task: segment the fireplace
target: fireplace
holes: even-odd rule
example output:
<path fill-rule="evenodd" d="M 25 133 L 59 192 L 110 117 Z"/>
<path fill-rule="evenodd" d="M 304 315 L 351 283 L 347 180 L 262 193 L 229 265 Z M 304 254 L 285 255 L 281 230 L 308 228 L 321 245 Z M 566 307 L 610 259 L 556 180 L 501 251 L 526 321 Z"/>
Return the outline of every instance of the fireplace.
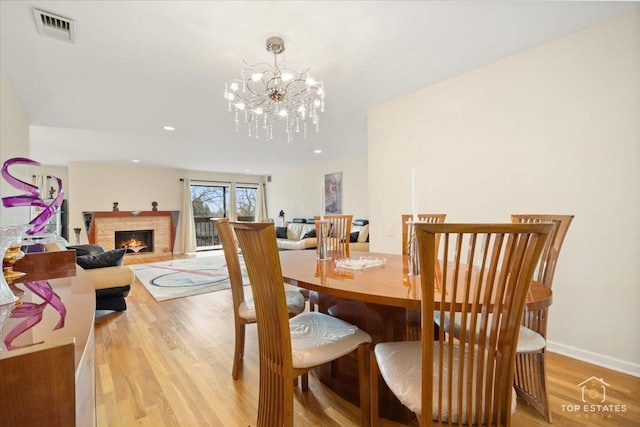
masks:
<path fill-rule="evenodd" d="M 127 249 L 127 253 L 135 253 L 154 252 L 154 230 L 132 230 L 130 231 L 115 231 L 115 248 L 123 248 Z"/>
<path fill-rule="evenodd" d="M 137 245 L 136 250 L 141 246 L 147 246 L 143 252 L 137 252 L 137 256 L 141 258 L 159 256 L 170 255 L 174 249 L 176 228 L 180 211 L 98 211 L 88 212 L 83 212 L 85 219 L 85 224 L 88 224 L 87 235 L 89 243 L 101 245 L 106 250 L 120 248 L 121 239 L 116 241 L 116 232 L 121 231 L 137 232 L 147 230 L 153 231 L 152 241 L 152 245 Z M 129 240 L 133 236 L 130 236 L 123 241 Z M 142 240 L 139 236 L 136 240 Z M 135 253 L 131 250 L 131 254 Z"/>

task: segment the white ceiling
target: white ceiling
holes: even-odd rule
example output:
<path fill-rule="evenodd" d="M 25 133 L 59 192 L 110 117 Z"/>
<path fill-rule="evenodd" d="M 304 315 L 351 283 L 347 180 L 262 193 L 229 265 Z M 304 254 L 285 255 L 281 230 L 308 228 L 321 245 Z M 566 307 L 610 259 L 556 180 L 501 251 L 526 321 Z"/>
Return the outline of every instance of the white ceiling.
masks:
<path fill-rule="evenodd" d="M 366 111 L 374 105 L 639 8 L 638 2 L 436 1 L 70 1 L 0 1 L 0 69 L 14 89 L 31 125 L 31 157 L 47 165 L 66 165 L 70 161 L 130 162 L 138 158 L 148 165 L 210 171 L 261 174 L 271 174 L 311 164 L 366 153 Z M 243 59 L 251 63 L 272 60 L 264 48 L 265 38 L 277 34 L 285 39 L 287 64 L 294 69 L 310 68 L 313 76 L 324 82 L 327 98 L 319 135 L 311 132 L 306 140 L 297 134 L 294 143 L 287 143 L 283 137 L 270 141 L 249 139 L 244 131 L 237 132 L 222 95 L 225 81 L 238 77 Z M 38 36 L 31 8 L 34 7 L 72 19 L 78 24 L 75 45 Z M 164 124 L 177 127 L 175 133 L 162 130 Z M 311 152 L 318 148 L 324 151 L 319 155 Z"/>

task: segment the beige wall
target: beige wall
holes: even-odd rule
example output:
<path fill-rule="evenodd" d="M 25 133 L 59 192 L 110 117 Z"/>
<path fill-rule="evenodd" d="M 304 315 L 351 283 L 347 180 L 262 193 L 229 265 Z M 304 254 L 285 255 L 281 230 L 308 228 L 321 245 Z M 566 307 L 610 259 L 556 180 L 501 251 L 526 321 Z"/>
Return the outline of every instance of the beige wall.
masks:
<path fill-rule="evenodd" d="M 266 186 L 268 212 L 270 217 L 275 219 L 277 224 L 281 223 L 278 215 L 281 209 L 285 211 L 287 221 L 297 217 L 309 218 L 321 214 L 321 186 L 325 174 L 342 172 L 343 188 L 343 214 L 354 214 L 354 218 L 369 218 L 368 202 L 369 203 L 368 189 L 367 156 L 337 160 L 284 173 L 272 175 L 271 182 Z"/>
<path fill-rule="evenodd" d="M 151 202 L 157 201 L 159 210 L 181 210 L 182 184 L 179 178 L 188 178 L 194 180 L 204 180 L 232 182 L 263 182 L 263 177 L 190 171 L 143 166 L 139 164 L 125 165 L 114 165 L 91 162 L 71 162 L 68 169 L 69 226 L 69 230 L 78 227 L 82 228 L 81 243 L 87 243 L 87 238 L 83 223 L 82 211 L 112 211 L 113 202 L 118 202 L 120 211 L 132 211 L 137 210 L 148 211 L 152 209 Z M 180 233 L 176 237 L 176 253 L 182 253 Z"/>
<path fill-rule="evenodd" d="M 0 73 L 0 166 L 8 159 L 15 157 L 29 157 L 29 127 L 27 118 L 13 89 L 2 73 Z M 0 202 L 0 225 L 23 224 L 30 220 L 28 207 L 19 207 L 5 208 Z M 30 170 L 29 166 L 17 165 L 10 168 L 11 174 L 17 178 L 29 182 Z M 19 194 L 14 188 L 7 183 L 4 179 L 0 178 L 0 197 Z"/>
<path fill-rule="evenodd" d="M 640 375 L 640 269 L 640 91 L 640 13 L 635 13 L 532 49 L 372 108 L 368 114 L 370 211 L 372 223 L 371 251 L 400 252 L 400 214 L 411 210 L 411 168 L 417 167 L 417 207 L 420 212 L 446 212 L 448 222 L 508 222 L 510 213 L 551 213 L 575 215 L 556 269 L 549 330 L 549 349 Z"/>

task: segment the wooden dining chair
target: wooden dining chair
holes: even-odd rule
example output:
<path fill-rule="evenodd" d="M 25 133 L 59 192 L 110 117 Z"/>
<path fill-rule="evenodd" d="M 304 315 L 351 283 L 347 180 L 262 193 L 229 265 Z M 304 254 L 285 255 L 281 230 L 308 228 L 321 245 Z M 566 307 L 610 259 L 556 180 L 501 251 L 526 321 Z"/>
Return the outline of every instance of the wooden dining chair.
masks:
<path fill-rule="evenodd" d="M 333 259 L 346 258 L 350 258 L 350 253 L 349 249 L 351 228 L 353 215 L 333 214 L 335 215 L 325 215 L 321 218 L 329 222 L 329 226 L 327 242 L 327 250 Z M 317 291 L 309 291 L 308 294 L 309 307 L 312 312 L 318 305 L 318 301 L 319 297 Z M 315 216 L 314 220 L 316 227 L 316 236 L 320 236 L 320 216 Z"/>
<path fill-rule="evenodd" d="M 548 396 L 545 366 L 545 356 L 548 315 L 548 305 L 541 307 L 532 307 L 525 310 L 519 330 L 517 346 L 515 381 L 515 388 L 518 395 L 540 413 L 551 424 L 551 413 Z M 565 237 L 573 217 L 572 215 L 553 215 L 524 214 L 520 215 L 511 215 L 512 223 L 547 223 L 553 226 L 546 244 L 539 259 L 533 279 L 546 287 L 551 288 L 559 254 Z M 445 314 L 444 321 L 440 321 L 439 313 L 435 314 L 435 322 L 457 337 L 465 330 L 470 330 L 470 318 L 463 324 L 460 313 L 455 313 L 453 325 L 450 324 L 449 317 Z M 476 334 L 481 333 L 476 329 Z"/>
<path fill-rule="evenodd" d="M 257 427 L 293 426 L 294 422 L 293 401 L 293 380 L 311 369 L 353 352 L 357 352 L 359 363 L 359 383 L 361 422 L 364 427 L 370 425 L 369 363 L 371 337 L 357 327 L 339 319 L 318 312 L 306 312 L 288 319 L 283 286 L 274 285 L 284 282 L 273 224 L 260 223 L 232 223 L 244 257 L 253 292 L 256 309 L 260 359 L 260 379 Z"/>
<path fill-rule="evenodd" d="M 515 388 L 518 395 L 540 413 L 548 423 L 552 423 L 548 393 L 545 364 L 545 356 L 548 314 L 548 307 L 524 311 L 516 355 Z M 574 217 L 573 215 L 523 214 L 513 214 L 510 219 L 515 223 L 552 223 L 554 226 L 538 263 L 534 276 L 534 280 L 549 288 L 552 288 L 555 270 L 560 252 L 569 227 Z"/>
<path fill-rule="evenodd" d="M 349 248 L 351 227 L 353 218 L 353 215 L 337 215 L 324 215 L 323 219 L 329 221 L 329 232 L 327 240 L 327 249 L 330 251 L 339 251 L 344 253 L 345 257 L 350 257 Z M 320 228 L 319 221 L 321 217 L 316 215 L 314 219 L 316 226 L 316 234 L 319 240 Z"/>
<path fill-rule="evenodd" d="M 413 216 L 412 214 L 402 214 L 402 255 L 408 255 L 408 245 L 409 227 L 407 222 L 411 220 Z M 428 223 L 444 223 L 446 218 L 446 214 L 417 214 L 418 221 Z"/>
<path fill-rule="evenodd" d="M 371 364 L 372 416 L 373 426 L 378 424 L 378 404 L 377 387 L 378 371 L 395 396 L 415 414 L 422 425 L 453 423 L 457 425 L 510 425 L 511 415 L 515 410 L 516 402 L 513 380 L 518 329 L 534 270 L 552 226 L 547 224 L 426 224 L 416 224 L 416 236 L 420 255 L 421 315 L 422 325 L 421 340 L 376 344 Z M 433 324 L 434 314 L 453 316 L 456 312 L 461 312 L 463 323 L 469 316 L 473 330 L 479 324 L 480 334 L 462 334 L 458 339 L 441 328 L 426 327 Z M 442 278 L 436 281 L 436 263 L 442 266 Z"/>
<path fill-rule="evenodd" d="M 232 376 L 234 380 L 238 379 L 240 365 L 243 359 L 245 342 L 245 325 L 256 323 L 255 302 L 250 295 L 245 296 L 245 292 L 237 246 L 233 232 L 228 218 L 214 220 L 221 241 L 229 274 L 234 312 L 235 334 L 235 340 Z M 305 300 L 302 294 L 293 286 L 284 283 L 287 311 L 290 317 L 296 315 L 305 310 Z"/>

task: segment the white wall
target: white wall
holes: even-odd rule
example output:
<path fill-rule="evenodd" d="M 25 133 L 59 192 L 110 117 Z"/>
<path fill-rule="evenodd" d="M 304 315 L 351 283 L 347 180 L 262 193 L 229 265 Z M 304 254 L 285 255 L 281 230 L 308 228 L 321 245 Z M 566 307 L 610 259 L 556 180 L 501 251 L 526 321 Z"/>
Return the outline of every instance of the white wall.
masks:
<path fill-rule="evenodd" d="M 369 186 L 372 233 L 378 237 L 370 242 L 372 251 L 400 252 L 400 214 L 411 210 L 411 168 L 417 167 L 417 211 L 448 213 L 447 222 L 507 222 L 511 213 L 540 213 L 575 214 L 555 273 L 553 305 L 550 312 L 549 349 L 640 376 L 640 268 L 640 76 L 640 13 L 634 13 L 565 37 L 372 108 L 368 114 Z M 387 235 L 393 225 L 394 236 Z"/>
<path fill-rule="evenodd" d="M 158 202 L 158 210 L 173 211 L 181 211 L 182 185 L 179 178 L 188 178 L 194 180 L 205 180 L 230 182 L 261 183 L 265 179 L 261 176 L 239 175 L 201 172 L 143 166 L 139 164 L 125 165 L 115 165 L 92 162 L 71 162 L 68 167 L 69 230 L 78 227 L 82 228 L 81 243 L 87 243 L 87 237 L 83 222 L 82 211 L 112 211 L 113 202 L 118 202 L 120 211 L 150 211 L 152 201 Z M 175 253 L 182 253 L 180 232 L 176 237 Z"/>
<path fill-rule="evenodd" d="M 27 118 L 13 89 L 2 73 L 0 73 L 0 166 L 8 159 L 16 157 L 29 157 L 29 127 Z M 29 222 L 29 207 L 19 207 L 5 208 L 0 202 L 0 226 L 16 224 L 23 224 Z M 11 166 L 9 171 L 14 177 L 30 183 L 30 175 L 29 166 L 21 165 Z M 21 194 L 8 184 L 4 179 L 0 178 L 0 197 Z"/>
<path fill-rule="evenodd" d="M 324 163 L 284 173 L 272 175 L 271 181 L 266 188 L 269 217 L 275 219 L 277 224 L 280 224 L 279 213 L 281 209 L 285 211 L 287 221 L 297 217 L 308 218 L 321 214 L 322 206 L 321 186 L 325 174 L 342 172 L 343 190 L 343 197 L 342 201 L 344 214 L 353 214 L 355 219 L 360 218 L 369 219 L 368 205 L 369 201 L 368 188 L 367 157 L 365 156 L 343 159 Z"/>

